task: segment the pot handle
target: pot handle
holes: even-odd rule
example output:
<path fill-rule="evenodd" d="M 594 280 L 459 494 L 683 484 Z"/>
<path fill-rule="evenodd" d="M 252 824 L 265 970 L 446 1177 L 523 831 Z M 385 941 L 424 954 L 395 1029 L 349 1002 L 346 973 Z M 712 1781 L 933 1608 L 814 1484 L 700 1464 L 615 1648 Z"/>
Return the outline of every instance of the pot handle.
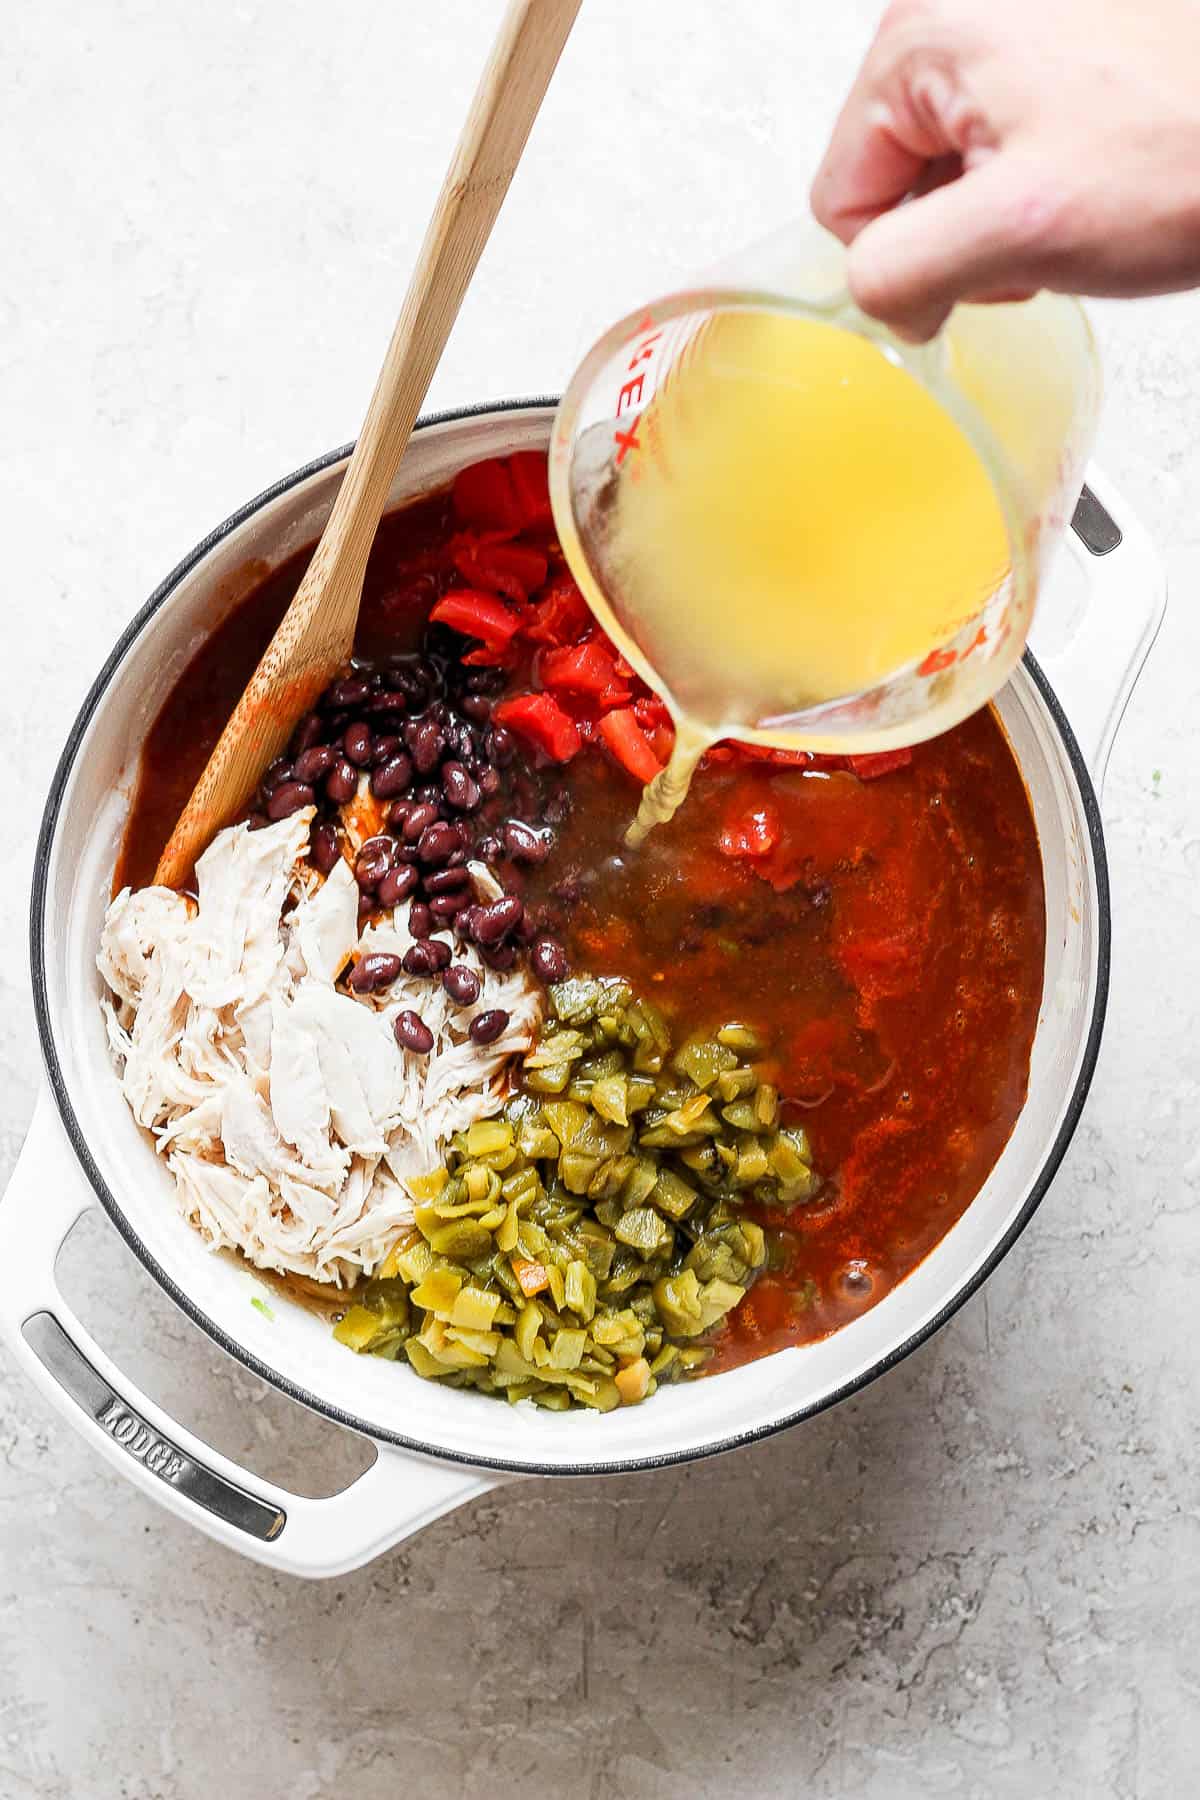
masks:
<path fill-rule="evenodd" d="M 170 1417 L 113 1365 L 69 1307 L 55 1280 L 55 1262 L 67 1235 L 96 1198 L 70 1147 L 49 1091 L 43 1086 L 21 1155 L 0 1205 L 0 1333 L 29 1378 L 94 1448 L 148 1496 L 211 1537 L 272 1568 L 310 1578 L 333 1577 L 358 1567 L 444 1513 L 496 1485 L 502 1477 L 417 1456 L 379 1444 L 373 1465 L 340 1494 L 317 1500 L 296 1495 L 258 1478 L 209 1447 Z"/>
<path fill-rule="evenodd" d="M 1102 791 L 1110 751 L 1127 704 L 1161 624 L 1167 602 L 1165 569 L 1144 528 L 1111 483 L 1092 468 L 1073 517 L 1072 529 L 1085 550 L 1090 593 L 1080 622 L 1061 652 L 1037 656 L 1064 709 L 1097 790 Z"/>

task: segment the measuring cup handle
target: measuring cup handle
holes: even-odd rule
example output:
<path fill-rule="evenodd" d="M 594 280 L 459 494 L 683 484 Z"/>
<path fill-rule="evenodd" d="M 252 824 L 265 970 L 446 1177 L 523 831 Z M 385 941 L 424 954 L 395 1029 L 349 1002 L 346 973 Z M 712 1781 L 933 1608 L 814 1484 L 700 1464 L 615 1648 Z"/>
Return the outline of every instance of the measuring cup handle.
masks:
<path fill-rule="evenodd" d="M 1089 595 L 1082 621 L 1063 650 L 1038 658 L 1062 705 L 1098 791 L 1102 790 L 1110 750 L 1126 706 L 1162 622 L 1167 596 L 1166 571 L 1144 528 L 1110 481 L 1091 469 L 1075 512 L 1072 527 L 1088 555 Z"/>

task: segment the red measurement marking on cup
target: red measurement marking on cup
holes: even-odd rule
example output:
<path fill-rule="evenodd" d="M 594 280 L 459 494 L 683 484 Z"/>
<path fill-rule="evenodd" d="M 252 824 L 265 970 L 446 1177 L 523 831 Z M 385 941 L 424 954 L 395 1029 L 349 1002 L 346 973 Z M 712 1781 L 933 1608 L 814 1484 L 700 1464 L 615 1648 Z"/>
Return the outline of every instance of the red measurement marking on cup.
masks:
<path fill-rule="evenodd" d="M 627 379 L 619 389 L 614 410 L 615 418 L 619 419 L 636 407 L 637 411 L 625 429 L 615 426 L 613 442 L 616 447 L 616 462 L 619 467 L 631 450 L 641 449 L 641 442 L 637 435 L 647 371 L 638 367 L 651 361 L 662 335 L 662 328 L 656 328 L 652 316 L 647 315 L 633 335 L 634 351 L 626 367 Z"/>
<path fill-rule="evenodd" d="M 993 656 L 1009 634 L 1011 627 L 1006 615 L 991 637 L 985 625 L 981 624 L 971 642 L 960 650 L 944 645 L 930 651 L 916 669 L 916 675 L 923 677 L 937 675 L 972 656 L 974 652 L 990 645 Z"/>
<path fill-rule="evenodd" d="M 636 434 L 641 415 L 640 412 L 634 419 L 628 430 L 624 432 L 617 430 L 614 435 L 614 442 L 617 446 L 616 462 L 618 466 L 622 463 L 630 450 L 638 449 L 642 446 Z"/>

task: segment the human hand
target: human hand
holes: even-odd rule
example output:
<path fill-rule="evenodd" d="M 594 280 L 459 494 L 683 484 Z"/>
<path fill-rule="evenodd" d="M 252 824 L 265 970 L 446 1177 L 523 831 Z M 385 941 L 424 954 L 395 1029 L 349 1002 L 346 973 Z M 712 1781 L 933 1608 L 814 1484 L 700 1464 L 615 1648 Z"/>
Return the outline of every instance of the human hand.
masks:
<path fill-rule="evenodd" d="M 1200 284 L 1200 4 L 1195 0 L 937 0 L 892 0 L 839 118 L 810 196 L 816 218 L 847 243 L 849 288 L 862 309 L 912 338 L 929 338 L 957 300 L 1024 299 L 1041 287 L 1107 297 L 1162 293 Z"/>

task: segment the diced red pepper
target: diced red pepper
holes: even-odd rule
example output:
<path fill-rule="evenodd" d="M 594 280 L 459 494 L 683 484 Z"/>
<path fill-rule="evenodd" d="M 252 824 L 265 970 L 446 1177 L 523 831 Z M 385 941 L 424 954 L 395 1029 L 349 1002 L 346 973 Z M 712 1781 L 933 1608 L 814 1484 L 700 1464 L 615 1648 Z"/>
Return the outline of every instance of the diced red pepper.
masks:
<path fill-rule="evenodd" d="M 571 576 L 564 575 L 554 580 L 536 607 L 536 618 L 525 627 L 525 636 L 533 643 L 551 646 L 559 646 L 574 642 L 587 627 L 590 617 L 583 595 Z"/>
<path fill-rule="evenodd" d="M 455 566 L 462 577 L 473 586 L 492 590 L 516 602 L 526 603 L 530 594 L 545 583 L 547 572 L 547 558 L 544 552 L 517 543 L 486 541 L 460 534 L 453 548 Z"/>
<path fill-rule="evenodd" d="M 523 530 L 541 530 L 551 528 L 553 523 L 548 484 L 547 458 L 542 451 L 514 452 L 508 459 L 508 467 Z"/>
<path fill-rule="evenodd" d="M 510 1258 L 510 1267 L 524 1295 L 529 1298 L 549 1287 L 549 1277 L 544 1265 L 538 1262 L 514 1256 Z"/>
<path fill-rule="evenodd" d="M 587 642 L 542 651 L 538 663 L 538 676 L 543 686 L 552 689 L 562 689 L 599 699 L 606 691 L 615 689 L 627 701 L 630 697 L 629 691 L 620 689 L 615 680 L 615 667 L 611 657 L 597 641 Z"/>
<path fill-rule="evenodd" d="M 480 528 L 517 532 L 522 526 L 522 516 L 510 472 L 504 461 L 493 458 L 476 463 L 460 471 L 453 482 L 453 503 L 456 515 L 463 523 Z"/>
<path fill-rule="evenodd" d="M 861 780 L 871 780 L 912 764 L 912 749 L 902 747 L 894 750 L 860 755 L 849 755 L 846 759 L 853 773 Z"/>
<path fill-rule="evenodd" d="M 650 742 L 642 730 L 631 707 L 609 711 L 597 723 L 597 731 L 607 746 L 624 768 L 640 782 L 647 783 L 660 773 L 663 766 L 658 759 Z"/>
<path fill-rule="evenodd" d="M 479 639 L 488 650 L 501 650 L 507 647 L 520 627 L 521 616 L 495 595 L 473 589 L 455 589 L 443 596 L 432 609 L 429 616 L 431 621 L 444 624 L 466 636 Z"/>
<path fill-rule="evenodd" d="M 636 719 L 649 740 L 655 755 L 664 764 L 668 761 L 674 747 L 675 735 L 674 723 L 665 704 L 658 696 L 651 694 L 642 694 L 634 702 L 634 711 Z"/>
<path fill-rule="evenodd" d="M 775 809 L 768 804 L 764 804 L 728 822 L 720 834 L 719 847 L 722 853 L 730 857 L 762 858 L 770 854 L 779 842 L 781 831 L 781 824 Z"/>
<path fill-rule="evenodd" d="M 582 743 L 578 726 L 549 693 L 531 693 L 502 700 L 492 711 L 493 720 L 515 732 L 556 762 L 567 762 L 577 753 Z"/>
<path fill-rule="evenodd" d="M 633 709 L 639 724 L 648 732 L 661 724 L 671 724 L 670 713 L 665 703 L 655 694 L 642 694 L 635 700 Z"/>

